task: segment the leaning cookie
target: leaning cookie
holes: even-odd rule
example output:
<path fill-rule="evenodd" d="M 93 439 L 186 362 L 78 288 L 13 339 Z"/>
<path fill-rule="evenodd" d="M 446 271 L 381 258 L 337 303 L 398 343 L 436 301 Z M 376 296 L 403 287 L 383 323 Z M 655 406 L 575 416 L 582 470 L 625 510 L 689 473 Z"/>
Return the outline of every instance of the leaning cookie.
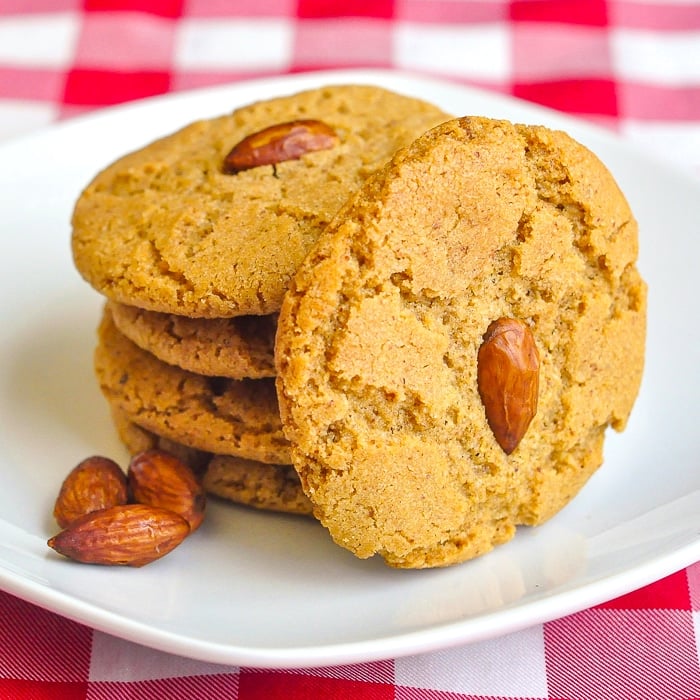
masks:
<path fill-rule="evenodd" d="M 162 362 L 130 341 L 115 328 L 110 312 L 106 309 L 98 331 L 98 342 L 95 352 L 95 368 L 100 387 L 110 406 L 124 412 L 132 422 L 163 437 L 201 451 L 233 455 L 266 463 L 285 464 L 290 463 L 289 446 L 283 435 L 273 379 L 234 380 L 201 376 Z"/>
<path fill-rule="evenodd" d="M 77 199 L 72 219 L 72 253 L 77 270 L 95 289 L 111 300 L 145 309 L 186 316 L 212 318 L 276 313 L 293 273 L 328 221 L 369 175 L 384 164 L 397 150 L 449 116 L 433 105 L 374 86 L 337 85 L 255 103 L 218 118 L 199 121 L 122 158 L 97 175 Z"/>
<path fill-rule="evenodd" d="M 250 316 L 216 319 L 197 319 L 174 314 L 164 314 L 110 301 L 109 307 L 115 324 L 119 331 L 137 345 L 165 362 L 198 374 L 239 379 L 251 379 L 268 378 L 274 376 L 274 338 L 276 330 L 276 315 Z"/>
<path fill-rule="evenodd" d="M 280 312 L 276 351 L 280 407 L 295 466 L 317 516 L 338 543 L 363 558 L 379 553 L 393 567 L 443 566 L 473 558 L 512 538 L 518 525 L 541 524 L 568 503 L 600 465 L 606 427 L 623 430 L 638 392 L 644 360 L 646 289 L 636 269 L 637 224 L 612 175 L 595 156 L 564 133 L 481 118 L 461 118 L 437 127 L 401 152 L 344 207 L 299 270 Z"/>

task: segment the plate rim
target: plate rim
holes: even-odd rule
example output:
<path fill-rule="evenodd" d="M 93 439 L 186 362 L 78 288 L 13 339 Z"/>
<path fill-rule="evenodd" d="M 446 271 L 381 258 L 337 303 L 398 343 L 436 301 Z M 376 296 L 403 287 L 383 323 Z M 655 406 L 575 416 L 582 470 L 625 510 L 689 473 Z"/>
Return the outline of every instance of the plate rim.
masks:
<path fill-rule="evenodd" d="M 451 647 L 476 643 L 513 633 L 571 615 L 648 585 L 673 574 L 698 561 L 700 554 L 700 532 L 698 539 L 661 557 L 597 580 L 582 587 L 570 588 L 522 605 L 514 604 L 462 621 L 454 621 L 407 633 L 389 635 L 355 642 L 287 647 L 237 645 L 199 639 L 162 629 L 105 609 L 96 604 L 78 600 L 67 593 L 9 574 L 0 566 L 0 590 L 80 624 L 140 645 L 207 663 L 266 669 L 307 669 L 372 662 L 421 654 Z"/>

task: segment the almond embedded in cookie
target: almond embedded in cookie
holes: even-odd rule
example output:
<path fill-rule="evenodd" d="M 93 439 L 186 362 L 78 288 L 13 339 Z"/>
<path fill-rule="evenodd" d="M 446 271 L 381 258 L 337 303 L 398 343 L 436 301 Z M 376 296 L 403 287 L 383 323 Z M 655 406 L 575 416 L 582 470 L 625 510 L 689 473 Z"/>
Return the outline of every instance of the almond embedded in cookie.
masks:
<path fill-rule="evenodd" d="M 365 558 L 378 553 L 393 567 L 447 566 L 482 554 L 513 537 L 517 525 L 538 525 L 563 508 L 601 464 L 605 428 L 623 429 L 638 392 L 644 359 L 646 288 L 636 269 L 637 225 L 626 201 L 608 170 L 592 153 L 562 132 L 482 118 L 461 118 L 435 128 L 396 155 L 386 168 L 373 175 L 332 222 L 299 270 L 283 304 L 279 318 L 276 351 L 278 395 L 285 432 L 292 445 L 292 459 L 316 514 L 338 544 Z M 526 324 L 539 356 L 537 395 L 526 400 L 536 411 L 515 445 L 505 450 L 497 440 L 478 386 L 478 354 L 489 326 L 500 318 Z M 521 404 L 505 396 L 507 379 L 498 388 L 507 406 Z"/>

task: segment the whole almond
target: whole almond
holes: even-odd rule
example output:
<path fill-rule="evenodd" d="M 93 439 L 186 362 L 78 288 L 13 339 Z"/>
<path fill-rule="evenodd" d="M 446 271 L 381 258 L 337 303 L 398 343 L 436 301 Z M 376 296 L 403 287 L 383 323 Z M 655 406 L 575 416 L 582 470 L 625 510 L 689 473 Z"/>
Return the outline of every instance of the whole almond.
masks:
<path fill-rule="evenodd" d="M 100 456 L 91 456 L 82 461 L 72 469 L 63 482 L 55 502 L 53 514 L 59 526 L 63 529 L 78 518 L 88 513 L 109 507 L 126 503 L 128 494 L 126 476 L 117 463 L 108 458 Z"/>
<path fill-rule="evenodd" d="M 183 541 L 191 531 L 187 521 L 175 513 L 164 509 L 142 504 L 129 504 L 116 506 L 88 514 L 76 520 L 60 533 L 48 540 L 47 544 L 57 552 L 77 562 L 106 565 L 121 565 L 139 567 L 163 557 Z"/>
<path fill-rule="evenodd" d="M 484 406 L 488 423 L 498 443 L 506 454 L 511 454 L 525 434 L 537 410 L 539 382 L 539 356 L 532 332 L 525 321 L 512 318 L 500 318 L 489 325 L 478 352 L 477 379 L 479 393 Z"/>
<path fill-rule="evenodd" d="M 132 458 L 128 468 L 128 482 L 132 500 L 141 503 L 165 508 L 178 514 L 188 521 L 191 531 L 196 530 L 203 522 L 206 500 L 204 489 L 192 470 L 183 462 L 168 452 L 156 449 L 140 452 Z"/>
<path fill-rule="evenodd" d="M 334 130 L 322 121 L 309 119 L 292 121 L 274 125 L 249 135 L 233 147 L 224 159 L 223 170 L 228 175 L 260 166 L 275 164 L 291 160 L 296 160 L 308 153 L 332 148 L 340 141 Z"/>

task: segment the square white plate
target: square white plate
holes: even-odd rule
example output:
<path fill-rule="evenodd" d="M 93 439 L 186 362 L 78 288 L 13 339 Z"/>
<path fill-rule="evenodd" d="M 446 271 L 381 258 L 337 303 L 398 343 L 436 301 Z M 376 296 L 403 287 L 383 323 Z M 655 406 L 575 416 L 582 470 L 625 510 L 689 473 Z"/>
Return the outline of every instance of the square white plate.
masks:
<path fill-rule="evenodd" d="M 700 184 L 601 130 L 525 103 L 456 85 L 390 72 L 357 71 L 309 74 L 239 84 L 144 101 L 75 120 L 0 147 L 0 319 L 0 588 L 104 631 L 163 650 L 213 662 L 264 667 L 309 667 L 394 657 L 492 637 L 573 612 L 648 583 L 700 559 L 700 441 L 696 406 L 700 392 L 700 324 L 697 312 Z M 563 128 L 596 152 L 617 177 L 641 225 L 640 268 L 650 287 L 647 364 L 641 393 L 626 433 L 608 435 L 605 464 L 571 505 L 541 528 L 520 531 L 514 541 L 477 560 L 444 570 L 394 571 L 377 560 L 361 561 L 332 544 L 324 530 L 312 521 L 212 503 L 205 526 L 170 555 L 143 569 L 88 567 L 57 557 L 44 543 L 57 530 L 51 514 L 54 498 L 67 471 L 84 457 L 98 452 L 125 460 L 92 373 L 92 353 L 102 300 L 73 269 L 69 245 L 71 208 L 82 187 L 109 161 L 193 120 L 223 113 L 248 102 L 324 84 L 370 82 L 427 99 L 456 115 L 478 114 Z"/>

